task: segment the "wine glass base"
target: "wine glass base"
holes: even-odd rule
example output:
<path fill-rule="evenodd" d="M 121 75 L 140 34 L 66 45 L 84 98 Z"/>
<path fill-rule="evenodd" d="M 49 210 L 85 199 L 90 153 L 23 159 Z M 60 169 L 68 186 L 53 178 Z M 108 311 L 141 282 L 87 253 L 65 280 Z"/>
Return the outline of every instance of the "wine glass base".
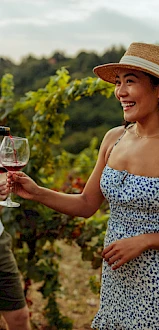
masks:
<path fill-rule="evenodd" d="M 4 200 L 6 201 L 0 201 L 0 205 L 3 206 L 11 208 L 14 207 L 19 207 L 20 205 L 20 204 L 16 202 L 10 201 Z"/>

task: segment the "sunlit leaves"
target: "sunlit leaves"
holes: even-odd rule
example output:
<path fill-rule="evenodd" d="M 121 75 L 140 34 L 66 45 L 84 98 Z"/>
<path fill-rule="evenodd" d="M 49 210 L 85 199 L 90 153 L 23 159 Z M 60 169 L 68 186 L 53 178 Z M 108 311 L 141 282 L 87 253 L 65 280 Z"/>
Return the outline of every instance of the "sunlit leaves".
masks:
<path fill-rule="evenodd" d="M 93 138 L 88 148 L 76 155 L 69 153 L 64 150 L 59 155 L 55 155 L 55 145 L 60 144 L 60 142 L 65 130 L 65 123 L 69 118 L 67 112 L 67 107 L 73 102 L 85 97 L 90 97 L 96 93 L 100 93 L 107 98 L 113 93 L 113 86 L 97 78 L 88 77 L 83 79 L 79 79 L 71 80 L 68 70 L 61 68 L 50 79 L 46 86 L 35 91 L 29 91 L 14 104 L 14 96 L 13 91 L 14 85 L 12 76 L 7 74 L 3 78 L 1 83 L 0 118 L 4 118 L 9 115 L 9 119 L 15 117 L 17 122 L 17 127 L 28 137 L 31 151 L 29 163 L 25 170 L 36 182 L 49 188 L 63 191 L 63 193 L 80 193 L 83 189 L 85 184 L 95 165 L 98 155 L 98 138 Z M 8 223 L 8 227 L 14 234 L 17 230 L 18 235 L 15 235 L 15 240 L 18 248 L 16 250 L 20 268 L 23 272 L 24 278 L 32 278 L 38 281 L 42 278 L 44 282 L 40 290 L 46 298 L 48 296 L 47 314 L 51 325 L 58 324 L 58 329 L 71 329 L 72 326 L 70 322 L 62 317 L 58 310 L 55 292 L 59 289 L 57 261 L 59 257 L 55 249 L 53 244 L 56 239 L 64 239 L 70 243 L 74 240 L 81 248 L 81 252 L 83 260 L 89 260 L 94 268 L 100 267 L 101 263 L 101 249 L 109 215 L 101 210 L 87 220 L 58 213 L 40 204 L 25 200 L 21 200 L 21 209 L 17 209 L 12 211 L 5 211 L 4 218 L 4 222 Z"/>
<path fill-rule="evenodd" d="M 13 76 L 11 74 L 7 74 L 3 76 L 1 82 L 1 91 L 0 108 L 0 119 L 3 120 L 6 118 L 9 113 L 13 110 L 14 94 L 13 90 L 14 90 Z"/>
<path fill-rule="evenodd" d="M 34 168 L 41 170 L 41 168 L 45 167 L 46 171 L 49 170 L 50 164 L 54 165 L 54 149 L 53 145 L 59 144 L 65 131 L 65 122 L 69 119 L 66 108 L 70 105 L 72 101 L 77 101 L 83 97 L 89 97 L 96 93 L 100 93 L 108 97 L 110 96 L 113 90 L 113 86 L 97 78 L 87 77 L 87 78 L 71 80 L 68 70 L 66 68 L 62 68 L 58 70 L 55 75 L 51 77 L 47 85 L 42 90 L 41 88 L 33 92 L 29 92 L 16 103 L 13 110 L 15 116 L 31 108 L 33 112 L 32 123 L 30 129 L 29 139 L 31 150 L 31 155 L 30 159 L 34 159 Z M 43 152 L 43 157 L 39 154 L 41 149 Z M 81 162 L 85 162 L 81 155 Z"/>

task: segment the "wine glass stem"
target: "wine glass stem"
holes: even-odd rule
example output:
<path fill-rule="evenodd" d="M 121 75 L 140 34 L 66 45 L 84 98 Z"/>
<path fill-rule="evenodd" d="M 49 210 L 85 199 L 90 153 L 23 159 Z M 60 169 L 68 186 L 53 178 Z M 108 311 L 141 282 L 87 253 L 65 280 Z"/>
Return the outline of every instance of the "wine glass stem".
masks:
<path fill-rule="evenodd" d="M 11 192 L 10 192 L 6 200 L 8 206 L 9 205 L 10 205 L 12 200 L 11 199 Z"/>

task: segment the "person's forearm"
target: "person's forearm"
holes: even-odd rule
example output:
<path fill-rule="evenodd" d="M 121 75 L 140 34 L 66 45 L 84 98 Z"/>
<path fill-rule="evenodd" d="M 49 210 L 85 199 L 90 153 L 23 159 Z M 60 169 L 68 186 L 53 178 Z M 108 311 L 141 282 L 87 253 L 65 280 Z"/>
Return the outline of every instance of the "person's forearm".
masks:
<path fill-rule="evenodd" d="M 55 210 L 61 213 L 68 214 L 73 216 L 90 217 L 96 211 L 96 207 L 93 204 L 93 202 L 90 206 L 89 204 L 85 197 L 81 194 L 67 194 L 54 191 L 43 187 L 39 187 L 33 197 L 34 200 L 41 203 L 46 206 Z"/>
<path fill-rule="evenodd" d="M 141 237 L 144 241 L 145 246 L 145 250 L 152 249 L 154 249 L 159 250 L 159 233 L 149 233 L 141 235 Z"/>

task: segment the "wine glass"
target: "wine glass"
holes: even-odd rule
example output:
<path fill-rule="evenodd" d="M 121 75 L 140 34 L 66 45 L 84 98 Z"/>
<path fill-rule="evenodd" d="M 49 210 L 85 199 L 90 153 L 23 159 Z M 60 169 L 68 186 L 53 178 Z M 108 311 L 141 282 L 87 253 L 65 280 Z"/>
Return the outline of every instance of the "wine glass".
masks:
<path fill-rule="evenodd" d="M 15 136 L 5 136 L 2 141 L 0 148 L 0 158 L 2 166 L 8 171 L 13 171 L 13 172 L 21 170 L 28 163 L 30 154 L 30 150 L 28 140 L 29 139 Z M 18 207 L 21 205 L 20 204 L 11 200 L 11 193 L 10 193 L 5 201 L 0 201 L 0 205 L 10 207 Z"/>

